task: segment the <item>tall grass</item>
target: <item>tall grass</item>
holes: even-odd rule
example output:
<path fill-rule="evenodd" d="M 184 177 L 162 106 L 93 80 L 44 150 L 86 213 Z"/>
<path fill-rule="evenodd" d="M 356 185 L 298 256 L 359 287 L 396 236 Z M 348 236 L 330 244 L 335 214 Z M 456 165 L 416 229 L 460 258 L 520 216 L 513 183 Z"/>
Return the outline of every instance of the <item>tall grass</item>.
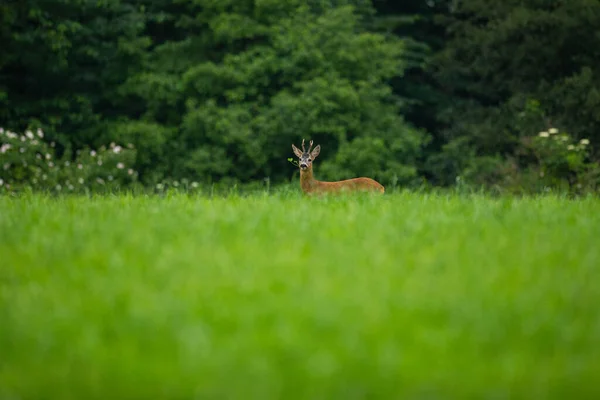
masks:
<path fill-rule="evenodd" d="M 119 196 L 98 198 L 26 196 L 18 198 L 0 197 L 0 398 L 31 399 L 187 398 L 234 399 L 355 399 L 359 398 L 496 399 L 597 398 L 600 392 L 600 201 L 590 198 L 571 201 L 554 196 L 517 199 L 399 193 L 376 197 L 308 199 L 289 192 L 208 198 L 170 194 L 164 197 Z"/>

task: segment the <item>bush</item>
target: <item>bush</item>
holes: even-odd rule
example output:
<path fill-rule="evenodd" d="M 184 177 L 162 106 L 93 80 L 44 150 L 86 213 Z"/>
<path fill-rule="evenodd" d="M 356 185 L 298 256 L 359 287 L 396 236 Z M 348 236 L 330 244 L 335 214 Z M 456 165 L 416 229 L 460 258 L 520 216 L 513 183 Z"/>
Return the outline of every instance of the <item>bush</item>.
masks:
<path fill-rule="evenodd" d="M 54 142 L 48 143 L 44 140 L 43 130 L 39 129 L 35 133 L 29 130 L 22 135 L 0 128 L 0 193 L 17 192 L 27 189 L 42 191 L 75 193 L 104 191 L 127 187 L 137 182 L 138 173 L 132 168 L 135 158 L 135 150 L 133 145 L 122 146 L 115 143 L 95 149 L 85 148 L 77 150 L 74 155 L 68 148 L 59 159 L 56 154 L 56 147 Z"/>
<path fill-rule="evenodd" d="M 464 186 L 471 188 L 483 188 L 497 192 L 514 194 L 539 193 L 552 191 L 576 194 L 596 192 L 600 186 L 600 164 L 592 159 L 589 139 L 585 138 L 577 140 L 565 132 L 561 132 L 556 128 L 551 128 L 534 136 L 526 136 L 520 139 L 519 144 L 514 154 L 507 158 L 484 156 L 473 157 L 468 162 L 457 179 Z"/>
<path fill-rule="evenodd" d="M 538 175 L 545 188 L 565 188 L 572 192 L 596 190 L 600 179 L 600 165 L 592 160 L 590 156 L 590 141 L 586 137 L 577 141 L 570 135 L 555 128 L 540 132 L 537 136 L 522 138 L 522 145 L 524 156 L 532 156 L 534 160 L 529 169 Z"/>

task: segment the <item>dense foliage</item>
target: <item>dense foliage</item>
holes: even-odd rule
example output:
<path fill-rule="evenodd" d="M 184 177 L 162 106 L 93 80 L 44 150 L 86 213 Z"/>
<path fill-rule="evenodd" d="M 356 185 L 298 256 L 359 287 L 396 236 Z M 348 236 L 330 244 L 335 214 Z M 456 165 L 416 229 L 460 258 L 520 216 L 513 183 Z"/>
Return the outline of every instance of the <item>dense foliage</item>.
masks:
<path fill-rule="evenodd" d="M 73 155 L 71 151 L 63 151 L 62 157 L 57 157 L 56 146 L 55 142 L 47 143 L 44 139 L 44 132 L 39 128 L 37 132 L 27 131 L 22 135 L 9 131 L 5 131 L 0 127 L 0 156 L 2 160 L 0 176 L 0 193 L 8 191 L 16 191 L 26 188 L 50 192 L 58 192 L 77 193 L 93 191 L 97 192 L 126 187 L 136 182 L 138 174 L 133 168 L 135 157 L 135 151 L 132 144 L 123 147 L 113 142 L 96 150 L 85 148 L 77 150 Z"/>
<path fill-rule="evenodd" d="M 596 0 L 544 1 L 536 0 L 495 2 L 484 0 L 465 0 L 453 3 L 454 7 L 441 19 L 449 36 L 442 49 L 433 58 L 430 71 L 438 87 L 451 97 L 452 103 L 445 103 L 437 117 L 443 126 L 438 133 L 444 138 L 443 151 L 430 156 L 430 167 L 438 178 L 447 182 L 466 172 L 488 183 L 499 183 L 505 178 L 504 169 L 515 169 L 526 174 L 532 165 L 532 159 L 523 148 L 523 139 L 551 129 L 567 131 L 577 140 L 589 140 L 595 146 L 600 140 L 600 37 L 597 33 L 600 28 L 600 3 Z M 598 184 L 597 179 L 589 184 L 592 189 Z M 517 186 L 530 186 L 522 180 Z M 597 149 L 593 153 L 596 159 L 599 154 Z M 564 154 L 562 158 L 571 158 L 570 154 Z"/>
<path fill-rule="evenodd" d="M 318 178 L 339 179 L 362 175 L 372 176 L 388 186 L 421 184 L 482 186 L 510 192 L 527 192 L 562 188 L 573 191 L 594 190 L 599 183 L 600 101 L 600 2 L 593 0 L 554 2 L 535 0 L 495 2 L 488 0 L 397 2 L 386 0 L 258 0 L 181 0 L 176 2 L 141 0 L 70 1 L 64 0 L 3 1 L 0 5 L 0 128 L 22 135 L 42 129 L 46 136 L 35 139 L 46 146 L 55 141 L 56 158 L 76 164 L 78 155 L 114 142 L 136 147 L 131 167 L 138 182 L 151 187 L 169 180 L 210 183 L 286 182 L 297 173 L 287 161 L 291 145 L 309 137 L 322 145 L 322 154 L 315 168 Z M 550 130 L 569 133 L 566 147 L 535 151 L 532 138 Z M 12 168 L 0 171 L 2 180 L 35 183 Z M 3 151 L 0 162 L 14 164 Z M 584 152 L 576 144 L 586 143 Z"/>

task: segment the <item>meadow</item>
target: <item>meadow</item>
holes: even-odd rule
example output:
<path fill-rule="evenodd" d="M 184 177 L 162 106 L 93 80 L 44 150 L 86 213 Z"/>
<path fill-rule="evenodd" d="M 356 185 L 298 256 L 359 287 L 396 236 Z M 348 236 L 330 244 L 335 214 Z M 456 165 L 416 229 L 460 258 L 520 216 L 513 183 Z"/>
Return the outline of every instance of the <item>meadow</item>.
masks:
<path fill-rule="evenodd" d="M 176 194 L 161 196 L 50 197 L 39 195 L 0 198 L 0 399 L 120 399 L 124 398 L 207 399 L 533 399 L 598 398 L 600 391 L 600 200 L 591 197 L 574 200 L 551 195 L 533 198 L 493 198 L 480 195 L 421 194 L 405 192 L 343 198 L 307 199 L 296 192 L 208 197 Z"/>

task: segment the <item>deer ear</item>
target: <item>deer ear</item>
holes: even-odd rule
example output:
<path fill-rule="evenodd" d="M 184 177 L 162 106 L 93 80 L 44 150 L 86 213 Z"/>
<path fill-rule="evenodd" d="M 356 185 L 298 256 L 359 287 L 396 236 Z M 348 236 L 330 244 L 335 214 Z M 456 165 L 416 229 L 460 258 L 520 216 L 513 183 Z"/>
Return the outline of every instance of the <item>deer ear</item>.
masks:
<path fill-rule="evenodd" d="M 302 151 L 301 151 L 293 144 L 292 143 L 292 148 L 295 155 L 299 158 L 303 157 L 302 156 Z"/>
<path fill-rule="evenodd" d="M 314 160 L 319 155 L 320 151 L 320 145 L 317 145 L 311 152 L 311 158 Z"/>

